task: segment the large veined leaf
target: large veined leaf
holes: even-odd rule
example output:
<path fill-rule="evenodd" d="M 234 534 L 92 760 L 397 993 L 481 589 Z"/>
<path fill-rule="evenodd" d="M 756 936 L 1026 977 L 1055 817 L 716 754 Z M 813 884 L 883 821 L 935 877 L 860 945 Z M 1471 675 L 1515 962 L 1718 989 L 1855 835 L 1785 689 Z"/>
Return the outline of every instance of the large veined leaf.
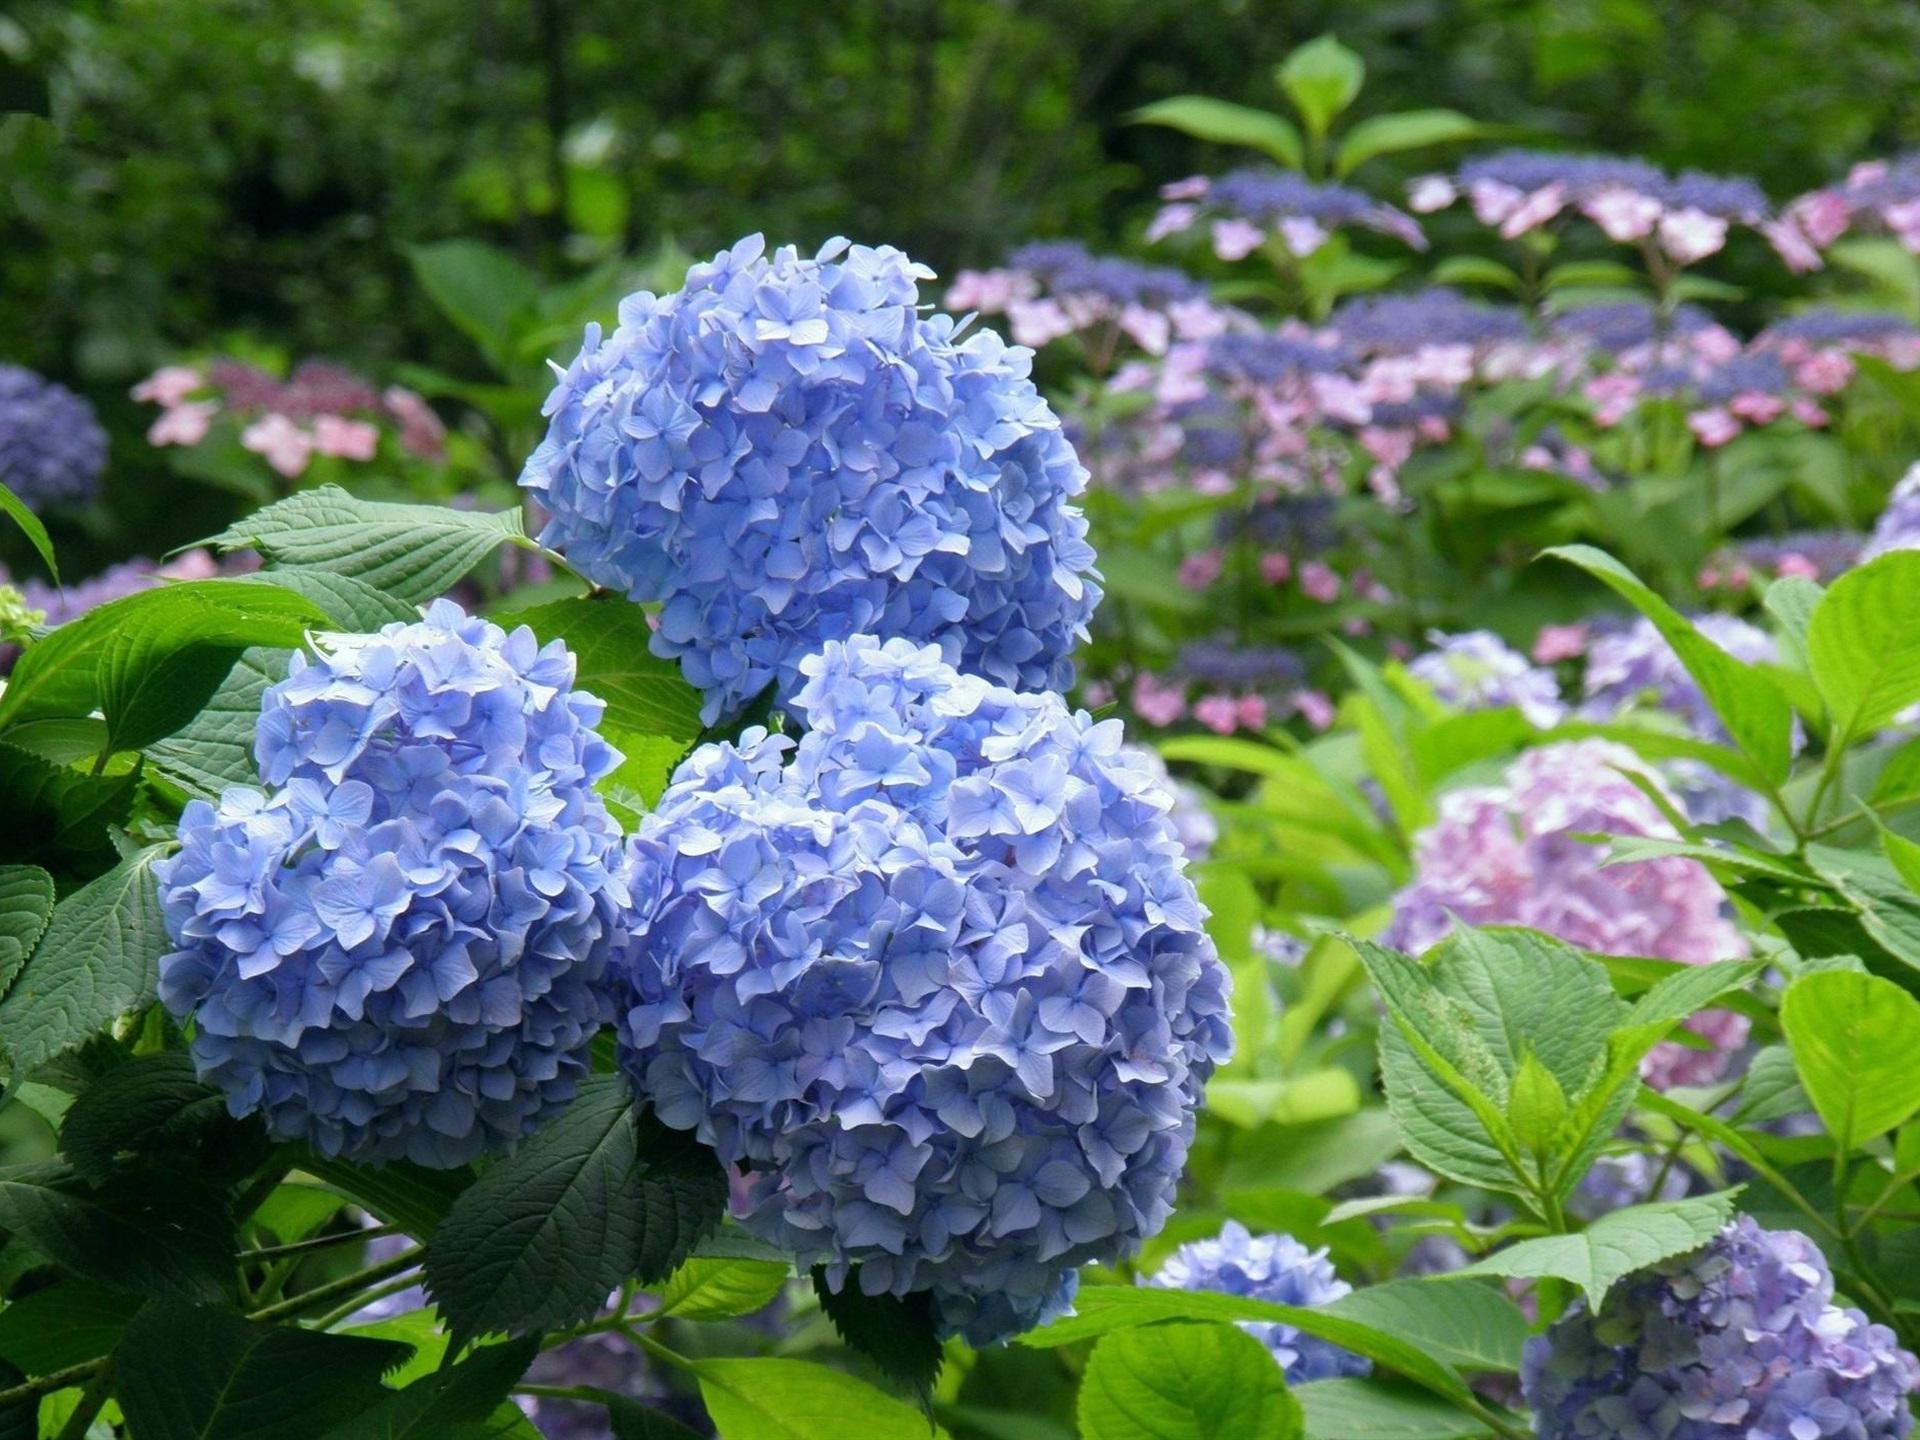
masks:
<path fill-rule="evenodd" d="M 921 1411 L 856 1378 L 825 1366 L 780 1358 L 702 1359 L 694 1367 L 705 1403 L 719 1433 L 729 1440 L 861 1440 L 947 1440 L 945 1430 L 931 1425 Z"/>
<path fill-rule="evenodd" d="M 1236 1326 L 1215 1322 L 1169 1324 L 1114 1332 L 1101 1340 L 1089 1359 L 1078 1394 L 1078 1418 L 1082 1440 L 1298 1440 L 1304 1433 L 1301 1407 L 1287 1389 L 1280 1370 L 1262 1343 Z"/>
<path fill-rule="evenodd" d="M 82 1279 L 131 1293 L 176 1294 L 207 1301 L 222 1297 L 232 1274 L 233 1226 L 220 1197 L 187 1177 L 162 1183 L 147 1177 L 140 1184 L 98 1189 L 84 1183 L 68 1168 L 55 1162 L 0 1167 L 0 1226 Z"/>
<path fill-rule="evenodd" d="M 163 849 L 157 846 L 137 853 L 56 905 L 36 952 L 0 1005 L 0 1042 L 20 1077 L 103 1029 L 120 1015 L 152 1000 L 159 960 L 169 946 L 151 867 Z"/>
<path fill-rule="evenodd" d="M 1920 1001 L 1889 979 L 1845 970 L 1830 970 L 1801 976 L 1788 989 L 1781 1006 L 1781 1021 L 1804 1089 L 1826 1127 L 1844 1153 L 1900 1125 L 1920 1110 Z"/>
<path fill-rule="evenodd" d="M 1524 1240 L 1477 1261 L 1459 1273 L 1463 1275 L 1492 1275 L 1520 1278 L 1558 1277 L 1580 1287 L 1596 1311 L 1615 1282 L 1627 1275 L 1668 1258 L 1689 1252 L 1711 1241 L 1733 1216 L 1734 1190 L 1680 1201 L 1633 1206 L 1604 1215 L 1579 1233 Z"/>
<path fill-rule="evenodd" d="M 37 865 L 0 865 L 0 994 L 5 990 L 38 943 L 55 908 L 55 889 L 52 877 Z"/>
<path fill-rule="evenodd" d="M 1842 746 L 1879 727 L 1920 696 L 1920 609 L 1911 602 L 1920 581 L 1920 553 L 1897 551 L 1882 555 L 1838 577 L 1820 600 L 1807 622 L 1806 644 L 1809 667 L 1832 719 L 1836 745 Z"/>
<path fill-rule="evenodd" d="M 349 575 L 404 602 L 422 603 L 444 592 L 501 544 L 525 534 L 519 511 L 491 512 L 457 510 L 450 507 L 361 500 L 330 484 L 307 490 L 270 505 L 212 537 L 210 542 L 224 550 L 253 547 L 276 566 L 308 567 Z"/>
<path fill-rule="evenodd" d="M 1341 1378 L 1306 1383 L 1292 1391 L 1304 1414 L 1307 1434 L 1313 1440 L 1477 1440 L 1491 1433 L 1485 1424 L 1457 1409 L 1407 1387 L 1374 1380 Z"/>
<path fill-rule="evenodd" d="M 214 800 L 229 786 L 259 784 L 254 757 L 254 744 L 264 692 L 286 674 L 287 651 L 252 648 L 244 652 L 205 706 L 178 732 L 146 748 L 146 760 L 160 776 L 192 797 Z"/>

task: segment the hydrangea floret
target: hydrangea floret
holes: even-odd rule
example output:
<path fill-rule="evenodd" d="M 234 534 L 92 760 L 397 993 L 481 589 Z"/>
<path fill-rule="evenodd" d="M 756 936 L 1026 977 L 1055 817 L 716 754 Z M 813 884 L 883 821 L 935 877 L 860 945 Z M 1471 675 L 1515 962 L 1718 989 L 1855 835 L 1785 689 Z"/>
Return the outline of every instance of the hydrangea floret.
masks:
<path fill-rule="evenodd" d="M 626 905 L 619 832 L 592 787 L 620 758 L 595 732 L 602 702 L 573 688 L 575 661 L 560 641 L 542 647 L 525 627 L 510 632 L 438 600 L 418 623 L 392 623 L 376 634 L 322 636 L 263 697 L 255 754 L 268 790 L 232 787 L 216 803 L 190 801 L 179 824 L 181 850 L 154 866 L 174 951 L 160 961 L 159 995 L 176 1019 L 193 1021 L 193 1061 L 236 1115 L 259 1111 L 276 1137 L 305 1139 L 324 1155 L 449 1167 L 510 1145 L 572 1096 L 587 1067 L 587 1044 L 608 1013 L 601 986 Z"/>
<path fill-rule="evenodd" d="M 1793 1230 L 1768 1231 L 1743 1214 L 1705 1247 L 1634 1275 L 1613 1289 L 1596 1315 L 1583 1301 L 1525 1347 L 1521 1380 L 1541 1440 L 1653 1440 L 1902 1440 L 1915 1424 L 1907 1398 L 1920 1384 L 1920 1362 L 1900 1348 L 1891 1330 L 1837 1304 L 1827 1260 L 1807 1237 Z"/>
<path fill-rule="evenodd" d="M 1325 1249 L 1311 1251 L 1291 1235 L 1250 1233 L 1242 1224 L 1229 1220 L 1217 1237 L 1181 1245 L 1144 1284 L 1160 1288 L 1216 1292 L 1297 1307 L 1320 1306 L 1350 1293 L 1352 1287 L 1337 1276 Z M 1369 1360 L 1282 1322 L 1241 1322 L 1241 1327 L 1265 1345 L 1280 1366 L 1289 1385 L 1342 1377 L 1363 1377 L 1372 1371 Z"/>
<path fill-rule="evenodd" d="M 1078 1265 L 1128 1256 L 1165 1222 L 1192 1137 L 1201 1085 L 1229 1052 L 1228 977 L 1214 950 L 1168 814 L 1173 800 L 1152 767 L 1124 748 L 1121 726 L 954 670 L 935 646 L 857 636 L 805 660 L 795 708 L 807 731 L 798 742 L 751 727 L 737 743 L 705 745 L 686 761 L 632 843 L 632 941 L 616 962 L 622 1063 L 664 1124 L 692 1131 L 746 1174 L 743 1224 L 768 1241 L 867 1293 L 929 1291 L 940 1330 L 988 1344 L 1061 1313 L 1071 1301 Z"/>
<path fill-rule="evenodd" d="M 809 260 L 788 246 L 767 257 L 756 235 L 692 269 L 681 292 L 627 296 L 611 337 L 594 324 L 546 403 L 550 431 L 528 460 L 520 481 L 552 514 L 542 538 L 591 580 L 635 600 L 663 602 L 651 647 L 704 693 L 707 722 L 737 712 L 773 683 L 784 699 L 800 688 L 798 662 L 826 642 L 869 632 L 933 643 L 965 670 L 1021 689 L 1066 691 L 1074 677 L 1069 655 L 1099 598 L 1084 518 L 1073 502 L 1086 478 L 1058 419 L 1029 379 L 1031 353 L 945 315 L 921 313 L 919 284 L 932 274 L 897 250 L 831 241 Z"/>

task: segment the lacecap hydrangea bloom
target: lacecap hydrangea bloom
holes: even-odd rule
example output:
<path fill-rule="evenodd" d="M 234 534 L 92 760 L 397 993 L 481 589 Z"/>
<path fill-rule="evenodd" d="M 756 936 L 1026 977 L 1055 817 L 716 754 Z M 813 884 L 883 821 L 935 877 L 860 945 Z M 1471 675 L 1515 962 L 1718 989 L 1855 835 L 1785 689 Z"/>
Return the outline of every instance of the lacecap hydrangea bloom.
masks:
<path fill-rule="evenodd" d="M 1706 1247 L 1640 1272 L 1612 1289 L 1597 1316 L 1581 1301 L 1545 1333 L 1526 1342 L 1521 1377 L 1540 1440 L 1858 1440 L 1899 1440 L 1914 1429 L 1907 1396 L 1920 1386 L 1920 1362 L 1899 1347 L 1893 1332 L 1856 1310 L 1835 1306 L 1831 1273 L 1817 1246 L 1797 1231 L 1767 1231 L 1741 1215 Z"/>
<path fill-rule="evenodd" d="M 1253 1235 L 1238 1222 L 1227 1221 L 1218 1237 L 1181 1245 L 1144 1284 L 1160 1288 L 1215 1292 L 1297 1307 L 1320 1306 L 1350 1293 L 1352 1287 L 1338 1278 L 1325 1250 L 1311 1251 L 1291 1236 L 1280 1234 Z M 1362 1377 L 1371 1372 L 1371 1362 L 1330 1342 L 1308 1335 L 1287 1323 L 1241 1322 L 1241 1326 L 1270 1350 L 1289 1385 L 1341 1377 Z"/>
<path fill-rule="evenodd" d="M 652 648 L 704 693 L 708 723 L 737 710 L 776 681 L 783 699 L 799 688 L 798 661 L 827 642 L 866 632 L 935 643 L 960 668 L 1021 689 L 1066 691 L 1074 678 L 1069 657 L 1099 598 L 1084 518 L 1072 502 L 1086 478 L 1058 420 L 1029 378 L 1031 355 L 982 328 L 965 335 L 954 317 L 920 312 L 918 284 L 932 273 L 896 250 L 830 242 L 809 261 L 785 247 L 768 259 L 757 235 L 693 269 L 680 293 L 629 295 L 611 338 L 590 324 L 583 347 L 546 402 L 551 427 L 520 478 L 553 516 L 541 537 L 594 582 L 638 600 L 663 602 Z"/>
<path fill-rule="evenodd" d="M 665 1124 L 689 1130 L 748 1173 L 743 1224 L 843 1286 L 856 1266 L 865 1293 L 930 1291 L 941 1331 L 988 1344 L 1065 1311 L 1080 1265 L 1129 1255 L 1167 1219 L 1204 1081 L 1229 1052 L 1228 985 L 1167 814 L 1173 801 L 1151 767 L 1124 748 L 1121 726 L 954 670 L 935 646 L 857 636 L 804 661 L 795 707 L 807 730 L 798 742 L 751 727 L 737 744 L 705 745 L 685 762 L 631 844 L 632 942 L 616 962 L 622 1063 Z"/>
<path fill-rule="evenodd" d="M 1606 848 L 1581 836 L 1606 835 L 1677 839 L 1673 826 L 1629 775 L 1660 783 L 1630 751 L 1606 741 L 1586 740 L 1531 749 L 1511 764 L 1498 784 L 1463 787 L 1440 796 L 1437 819 L 1414 839 L 1415 879 L 1398 894 L 1387 943 L 1413 953 L 1423 952 L 1448 934 L 1456 921 L 1477 925 L 1515 925 L 1538 930 L 1592 952 L 1703 964 L 1745 956 L 1745 941 L 1723 912 L 1725 893 L 1697 861 L 1671 856 L 1601 867 Z M 1664 1041 L 1642 1063 L 1642 1077 L 1657 1088 L 1708 1083 L 1721 1075 L 1748 1033 L 1747 1020 L 1731 1011 L 1707 1011 L 1686 1023 L 1714 1047 L 1701 1051 Z"/>
<path fill-rule="evenodd" d="M 1535 726 L 1550 727 L 1566 713 L 1552 672 L 1534 665 L 1490 631 L 1474 631 L 1452 634 L 1435 631 L 1428 635 L 1433 648 L 1408 662 L 1408 672 L 1426 684 L 1440 702 L 1462 711 L 1512 706 Z"/>
<path fill-rule="evenodd" d="M 160 961 L 159 995 L 175 1018 L 193 1021 L 195 1067 L 237 1114 L 259 1111 L 277 1137 L 307 1139 L 321 1154 L 449 1167 L 511 1144 L 573 1095 L 607 1005 L 600 987 L 625 907 L 620 833 L 591 787 L 619 761 L 595 732 L 602 702 L 574 688 L 574 659 L 559 641 L 542 647 L 526 627 L 510 632 L 438 600 L 419 622 L 390 624 L 377 634 L 322 636 L 264 696 L 254 749 L 268 792 L 242 787 L 184 809 L 179 851 L 155 866 L 174 952 Z"/>
<path fill-rule="evenodd" d="M 0 481 L 32 510 L 84 503 L 95 495 L 108 455 L 108 439 L 90 404 L 76 393 L 23 367 L 0 364 Z"/>

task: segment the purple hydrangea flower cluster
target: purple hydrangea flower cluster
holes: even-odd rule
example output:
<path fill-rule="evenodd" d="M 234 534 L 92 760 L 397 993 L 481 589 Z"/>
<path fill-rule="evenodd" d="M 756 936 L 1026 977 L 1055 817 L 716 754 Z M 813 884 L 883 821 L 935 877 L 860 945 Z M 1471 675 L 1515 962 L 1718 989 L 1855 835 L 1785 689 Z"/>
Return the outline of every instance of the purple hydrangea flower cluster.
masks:
<path fill-rule="evenodd" d="M 1430 175 L 1413 182 L 1409 204 L 1419 214 L 1443 209 L 1465 194 L 1479 222 L 1497 229 L 1503 238 L 1512 239 L 1545 225 L 1571 207 L 1617 243 L 1644 242 L 1657 245 L 1667 259 L 1682 266 L 1710 256 L 1724 247 L 1729 226 L 1737 223 L 1758 229 L 1770 225 L 1771 211 L 1765 195 L 1753 181 L 1687 171 L 1673 176 L 1646 162 L 1624 158 L 1513 149 L 1469 160 L 1454 176 Z"/>
<path fill-rule="evenodd" d="M 1425 684 L 1443 704 L 1462 710 L 1515 707 L 1530 723 L 1543 728 L 1556 724 L 1565 714 L 1557 682 L 1551 671 L 1536 666 L 1490 631 L 1475 631 L 1453 634 L 1434 631 L 1428 637 L 1433 648 L 1407 663 L 1409 673 Z"/>
<path fill-rule="evenodd" d="M 1320 1306 L 1350 1293 L 1352 1287 L 1338 1278 L 1325 1250 L 1311 1251 L 1291 1236 L 1279 1234 L 1252 1235 L 1244 1226 L 1230 1219 L 1216 1238 L 1188 1243 L 1178 1248 L 1151 1277 L 1142 1277 L 1141 1283 L 1159 1288 L 1215 1292 L 1297 1307 Z M 1287 1323 L 1241 1322 L 1241 1326 L 1270 1350 L 1289 1385 L 1341 1377 L 1363 1377 L 1371 1372 L 1371 1362 L 1332 1343 L 1307 1334 Z"/>
<path fill-rule="evenodd" d="M 690 756 L 632 843 L 633 941 L 617 964 L 622 1063 L 665 1124 L 690 1130 L 748 1173 L 744 1225 L 845 1285 L 854 1266 L 867 1293 L 930 1291 L 942 1331 L 988 1344 L 1064 1311 L 1080 1264 L 1126 1256 L 1165 1222 L 1191 1139 L 1201 1085 L 1230 1050 L 1226 971 L 1214 951 L 1155 772 L 1124 750 L 1120 723 L 1069 712 L 1057 695 L 1023 694 L 953 670 L 935 647 L 859 636 L 807 659 L 795 704 L 807 728 L 799 743 L 756 729 Z"/>
<path fill-rule="evenodd" d="M 1920 549 L 1920 462 L 1908 469 L 1890 493 L 1887 502 L 1859 556 L 1861 563 L 1893 551 Z"/>
<path fill-rule="evenodd" d="M 1031 243 L 1013 251 L 1002 268 L 960 272 L 942 302 L 947 310 L 1007 316 L 1015 342 L 1036 348 L 1069 335 L 1089 333 L 1102 338 L 1094 357 L 1096 368 L 1109 359 L 1118 335 L 1125 335 L 1150 354 L 1163 354 L 1172 338 L 1202 339 L 1232 322 L 1229 315 L 1208 302 L 1205 287 L 1181 270 L 1091 253 L 1079 242 L 1062 240 Z"/>
<path fill-rule="evenodd" d="M 1526 316 L 1516 308 L 1490 305 L 1471 300 L 1455 290 L 1434 286 L 1420 292 L 1357 297 L 1341 304 L 1330 317 L 1329 328 L 1351 347 L 1364 353 L 1406 354 L 1431 346 L 1464 346 L 1476 349 L 1524 342 L 1530 337 Z"/>
<path fill-rule="evenodd" d="M 1440 797 L 1436 821 L 1414 839 L 1415 879 L 1397 897 L 1387 943 L 1417 954 L 1441 940 L 1457 921 L 1478 925 L 1505 924 L 1535 929 L 1592 952 L 1704 964 L 1743 956 L 1746 944 L 1722 911 L 1726 896 L 1700 863 L 1676 856 L 1602 867 L 1604 847 L 1578 837 L 1600 835 L 1678 838 L 1666 817 L 1629 775 L 1660 784 L 1629 750 L 1607 742 L 1588 740 L 1541 747 L 1519 756 L 1497 784 L 1459 788 Z M 1713 1043 L 1710 1051 L 1663 1042 L 1642 1065 L 1642 1077 L 1657 1088 L 1709 1082 L 1720 1075 L 1747 1035 L 1747 1020 L 1731 1012 L 1713 1011 L 1694 1017 L 1687 1026 Z"/>
<path fill-rule="evenodd" d="M 1902 1440 L 1915 1424 L 1907 1398 L 1920 1384 L 1920 1362 L 1900 1348 L 1892 1331 L 1853 1309 L 1836 1306 L 1830 1268 L 1814 1243 L 1795 1230 L 1767 1231 L 1743 1214 L 1702 1249 L 1639 1272 L 1612 1290 L 1596 1316 L 1580 1301 L 1545 1333 L 1527 1341 L 1521 1380 L 1541 1440 L 1654 1437 L 1669 1440 Z"/>
<path fill-rule="evenodd" d="M 193 1020 L 195 1067 L 238 1114 L 260 1111 L 276 1136 L 306 1139 L 324 1154 L 448 1167 L 511 1144 L 573 1095 L 606 1006 L 600 987 L 627 902 L 618 830 L 592 788 L 620 758 L 594 731 L 603 705 L 573 687 L 574 659 L 559 641 L 543 647 L 524 626 L 510 634 L 441 600 L 419 622 L 390 624 L 377 634 L 323 636 L 263 698 L 255 751 L 269 793 L 242 787 L 184 809 L 179 851 L 154 867 L 175 951 L 160 960 L 159 995 L 175 1018 Z"/>
<path fill-rule="evenodd" d="M 1694 335 L 1721 329 L 1707 312 L 1691 304 L 1680 304 L 1664 317 L 1652 305 L 1637 301 L 1619 301 L 1569 307 L 1553 316 L 1549 324 L 1550 334 L 1588 346 L 1610 356 L 1619 356 L 1650 347 L 1660 340 Z"/>
<path fill-rule="evenodd" d="M 1417 222 L 1397 208 L 1348 187 L 1313 182 L 1293 172 L 1270 168 L 1245 168 L 1217 177 L 1196 176 L 1161 188 L 1164 204 L 1148 228 L 1146 238 L 1151 241 L 1188 230 L 1198 222 L 1207 220 L 1213 250 L 1223 260 L 1239 260 L 1251 254 L 1272 237 L 1277 237 L 1288 253 L 1300 259 L 1315 253 L 1337 231 L 1350 225 L 1389 235 L 1417 250 L 1426 250 L 1427 241 Z"/>
<path fill-rule="evenodd" d="M 107 460 L 108 440 L 89 403 L 76 393 L 23 367 L 0 364 L 0 482 L 32 510 L 81 504 L 94 497 Z"/>
<path fill-rule="evenodd" d="M 664 601 L 652 645 L 706 695 L 704 717 L 711 724 L 777 683 L 783 698 L 799 687 L 798 661 L 826 641 L 874 632 L 938 643 L 951 662 L 1019 689 L 1066 690 L 1073 681 L 1069 654 L 1099 599 L 1084 517 L 1071 502 L 1086 478 L 1054 414 L 1028 378 L 1031 355 L 983 329 L 961 338 L 953 317 L 919 312 L 917 283 L 931 274 L 896 250 L 831 242 L 808 261 L 788 247 L 767 258 L 756 235 L 690 271 L 684 290 L 663 298 L 642 291 L 621 302 L 619 328 L 605 341 L 596 325 L 546 403 L 551 428 L 520 476 L 553 515 L 542 537 L 594 581 L 635 599 Z"/>

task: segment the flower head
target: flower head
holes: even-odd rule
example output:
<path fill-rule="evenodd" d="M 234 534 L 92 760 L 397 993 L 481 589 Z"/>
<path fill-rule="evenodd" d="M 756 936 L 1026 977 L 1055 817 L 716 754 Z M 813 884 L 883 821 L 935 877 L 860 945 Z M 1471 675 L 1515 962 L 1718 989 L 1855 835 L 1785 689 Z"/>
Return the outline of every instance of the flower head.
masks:
<path fill-rule="evenodd" d="M 0 364 L 0 481 L 32 510 L 81 504 L 94 497 L 107 460 L 108 440 L 89 403 L 72 391 L 19 366 Z"/>
<path fill-rule="evenodd" d="M 1836 1307 L 1831 1273 L 1819 1249 L 1798 1231 L 1766 1231 L 1743 1214 L 1704 1248 L 1641 1271 L 1613 1288 L 1597 1315 L 1580 1301 L 1545 1333 L 1527 1341 L 1521 1379 L 1541 1440 L 1652 1440 L 1899 1440 L 1914 1429 L 1907 1397 L 1920 1387 L 1920 1365 L 1885 1326 L 1870 1323 L 1860 1310 Z"/>
<path fill-rule="evenodd" d="M 1672 856 L 1602 867 L 1604 848 L 1580 837 L 1596 835 L 1678 838 L 1662 812 L 1630 775 L 1657 787 L 1660 783 L 1627 749 L 1604 741 L 1578 741 L 1529 750 L 1511 765 L 1499 783 L 1457 789 L 1440 797 L 1437 819 L 1414 840 L 1416 879 L 1398 895 L 1388 942 L 1411 952 L 1424 951 L 1448 933 L 1455 923 L 1524 925 L 1601 954 L 1655 957 L 1694 965 L 1737 958 L 1746 952 L 1740 934 L 1722 914 L 1725 893 L 1698 861 Z M 1715 1047 L 1699 1051 L 1670 1042 L 1657 1046 L 1643 1066 L 1643 1075 L 1656 1087 L 1707 1082 L 1719 1075 L 1746 1035 L 1746 1020 L 1729 1012 L 1706 1012 L 1689 1023 Z"/>
<path fill-rule="evenodd" d="M 1144 1284 L 1159 1288 L 1216 1292 L 1297 1307 L 1319 1306 L 1349 1293 L 1352 1287 L 1337 1277 L 1324 1249 L 1312 1252 L 1291 1236 L 1280 1234 L 1253 1235 L 1240 1223 L 1228 1220 L 1217 1238 L 1182 1244 Z M 1340 1377 L 1360 1377 L 1371 1373 L 1371 1364 L 1366 1359 L 1284 1323 L 1242 1322 L 1240 1326 L 1268 1347 L 1290 1385 Z"/>
<path fill-rule="evenodd" d="M 1558 722 L 1566 712 L 1553 674 L 1534 665 L 1489 630 L 1452 634 L 1435 631 L 1428 636 L 1434 648 L 1410 661 L 1407 671 L 1427 685 L 1442 703 L 1464 711 L 1510 706 L 1519 710 L 1530 723 L 1546 728 Z"/>
<path fill-rule="evenodd" d="M 1162 188 L 1163 205 L 1150 226 L 1146 238 L 1153 240 L 1191 228 L 1197 221 L 1208 220 L 1213 250 L 1224 260 L 1245 258 L 1270 238 L 1277 238 L 1291 255 L 1304 258 L 1318 250 L 1335 232 L 1350 225 L 1387 234 L 1420 251 L 1428 247 L 1419 225 L 1404 212 L 1349 187 L 1313 182 L 1293 172 L 1272 168 L 1243 168 L 1216 178 L 1195 177 Z"/>
<path fill-rule="evenodd" d="M 920 313 L 918 284 L 931 274 L 896 250 L 831 242 L 809 261 L 788 247 L 767 258 L 756 235 L 691 271 L 684 289 L 665 298 L 639 292 L 621 303 L 619 328 L 604 341 L 596 325 L 546 403 L 551 427 L 520 477 L 553 515 L 543 537 L 592 580 L 636 599 L 664 601 L 652 647 L 705 693 L 707 721 L 737 710 L 774 682 L 785 699 L 800 687 L 799 661 L 827 641 L 874 632 L 937 643 L 948 659 L 993 680 L 1028 689 L 1068 689 L 1074 673 L 1068 656 L 1099 598 L 1084 518 L 1072 502 L 1085 476 L 1055 416 L 1028 378 L 1031 356 L 983 329 L 961 338 L 953 317 Z"/>
<path fill-rule="evenodd" d="M 1167 813 L 1172 800 L 1151 769 L 1123 748 L 1121 727 L 953 670 L 936 647 L 858 636 L 807 659 L 795 705 L 808 730 L 799 743 L 750 728 L 738 744 L 706 745 L 688 759 L 632 843 L 635 928 L 617 965 L 623 1066 L 666 1125 L 694 1130 L 728 1162 L 748 1168 L 745 1226 L 846 1284 L 853 1266 L 868 1293 L 930 1291 L 942 1330 L 986 1344 L 1062 1312 L 1081 1264 L 1130 1254 L 1165 1221 L 1192 1135 L 1200 1086 L 1228 1052 L 1227 985 Z"/>
<path fill-rule="evenodd" d="M 195 1066 L 238 1114 L 260 1110 L 276 1136 L 305 1139 L 324 1154 L 450 1167 L 511 1144 L 572 1095 L 606 1005 L 599 988 L 627 898 L 620 871 L 620 834 L 591 788 L 619 759 L 594 731 L 602 704 L 573 686 L 574 660 L 559 641 L 542 647 L 525 627 L 510 633 L 438 600 L 418 623 L 389 625 L 378 634 L 326 636 L 265 694 L 255 743 L 260 772 L 271 789 L 230 788 L 216 805 L 193 800 L 181 816 L 181 850 L 155 867 L 174 951 L 160 961 L 159 996 L 178 1019 L 193 1018 Z"/>

